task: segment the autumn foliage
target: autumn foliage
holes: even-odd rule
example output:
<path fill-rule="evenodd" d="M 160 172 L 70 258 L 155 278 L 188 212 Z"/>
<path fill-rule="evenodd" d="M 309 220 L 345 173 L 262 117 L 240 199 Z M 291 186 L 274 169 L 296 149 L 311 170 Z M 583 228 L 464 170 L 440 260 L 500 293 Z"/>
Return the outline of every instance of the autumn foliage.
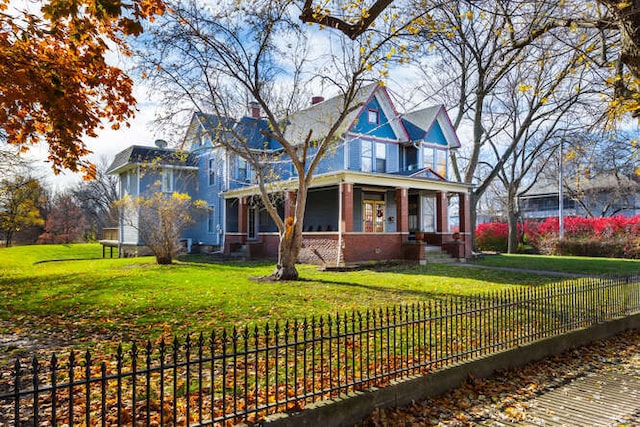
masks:
<path fill-rule="evenodd" d="M 116 46 L 121 54 L 129 55 L 129 49 L 124 37 L 142 33 L 142 21 L 164 11 L 162 0 L 137 0 L 127 1 L 109 0 L 97 2 L 52 0 L 41 3 L 40 14 L 17 8 L 10 0 L 0 0 L 0 137 L 24 151 L 43 140 L 49 145 L 49 159 L 55 172 L 65 169 L 82 172 L 89 178 L 95 174 L 93 165 L 81 158 L 90 153 L 82 139 L 85 136 L 96 136 L 96 132 L 107 121 L 115 130 L 134 115 L 135 100 L 132 94 L 132 80 L 120 69 L 108 64 L 106 56 L 111 46 Z"/>
<path fill-rule="evenodd" d="M 564 239 L 559 239 L 559 223 L 558 218 L 549 218 L 541 222 L 529 221 L 518 225 L 520 239 L 525 243 L 531 244 L 537 251 L 544 254 L 554 255 L 598 256 L 640 259 L 640 215 L 633 217 L 618 216 L 598 218 L 568 217 L 564 219 Z M 476 242 L 480 250 L 505 251 L 507 246 L 507 224 L 494 222 L 479 225 L 476 230 Z"/>
<path fill-rule="evenodd" d="M 87 226 L 87 222 L 82 210 L 70 195 L 64 195 L 57 198 L 54 203 L 47 217 L 45 225 L 45 232 L 39 236 L 38 244 L 49 243 L 72 243 L 78 241 L 82 236 Z"/>
<path fill-rule="evenodd" d="M 142 196 L 134 198 L 127 196 L 115 203 L 121 211 L 122 220 L 125 225 L 133 228 L 138 232 L 140 240 L 152 251 L 158 264 L 171 264 L 173 260 L 183 249 L 180 240 L 183 231 L 195 222 L 193 217 L 197 214 L 206 212 L 208 208 L 205 202 L 201 200 L 192 201 L 191 197 L 184 193 L 164 193 L 159 190 L 146 197 Z"/>

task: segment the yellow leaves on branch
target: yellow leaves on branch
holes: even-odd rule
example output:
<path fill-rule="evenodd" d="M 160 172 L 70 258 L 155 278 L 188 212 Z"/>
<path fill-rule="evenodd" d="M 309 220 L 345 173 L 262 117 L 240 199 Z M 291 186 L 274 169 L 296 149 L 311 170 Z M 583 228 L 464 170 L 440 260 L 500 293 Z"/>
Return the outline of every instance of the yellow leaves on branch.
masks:
<path fill-rule="evenodd" d="M 640 121 L 640 79 L 635 79 L 628 73 L 622 76 L 618 75 L 606 79 L 606 83 L 613 89 L 614 96 L 609 100 L 608 116 L 611 123 L 615 122 L 626 115 L 631 115 L 635 117 Z M 619 86 L 624 87 L 627 93 L 621 95 L 616 93 L 616 88 Z"/>
<path fill-rule="evenodd" d="M 522 83 L 520 83 L 518 87 L 518 91 L 522 93 L 524 93 L 530 91 L 533 87 L 533 86 L 528 84 Z"/>

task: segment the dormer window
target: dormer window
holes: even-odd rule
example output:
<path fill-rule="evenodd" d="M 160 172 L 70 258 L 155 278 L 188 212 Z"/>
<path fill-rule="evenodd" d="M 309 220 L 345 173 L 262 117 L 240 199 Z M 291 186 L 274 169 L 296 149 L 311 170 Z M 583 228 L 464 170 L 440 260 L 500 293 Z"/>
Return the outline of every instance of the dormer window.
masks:
<path fill-rule="evenodd" d="M 369 124 L 374 124 L 376 125 L 380 123 L 380 115 L 379 110 L 373 109 L 368 109 L 368 113 L 367 115 Z"/>

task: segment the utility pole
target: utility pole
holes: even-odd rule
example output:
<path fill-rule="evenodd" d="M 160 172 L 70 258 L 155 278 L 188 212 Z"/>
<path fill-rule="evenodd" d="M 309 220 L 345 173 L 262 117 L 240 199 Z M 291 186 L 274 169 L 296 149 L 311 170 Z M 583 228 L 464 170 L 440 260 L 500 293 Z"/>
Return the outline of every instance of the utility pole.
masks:
<path fill-rule="evenodd" d="M 559 239 L 563 239 L 564 235 L 564 228 L 563 219 L 564 215 L 563 210 L 563 142 L 561 139 L 560 144 L 559 172 L 558 194 L 559 192 L 559 206 L 558 210 L 559 218 Z"/>

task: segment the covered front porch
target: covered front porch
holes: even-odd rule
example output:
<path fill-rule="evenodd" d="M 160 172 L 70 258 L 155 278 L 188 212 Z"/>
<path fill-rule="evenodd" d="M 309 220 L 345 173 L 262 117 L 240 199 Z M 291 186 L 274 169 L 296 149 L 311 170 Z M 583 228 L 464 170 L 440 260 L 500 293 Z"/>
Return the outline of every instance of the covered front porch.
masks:
<path fill-rule="evenodd" d="M 303 245 L 299 258 L 299 262 L 324 265 L 341 266 L 371 261 L 410 260 L 428 262 L 429 246 L 438 246 L 456 258 L 463 259 L 471 257 L 471 242 L 469 204 L 469 186 L 445 181 L 384 174 L 368 174 L 360 172 L 345 172 L 336 174 L 316 177 L 308 194 L 303 229 Z M 279 238 L 277 228 L 265 210 L 260 207 L 259 198 L 246 189 L 230 191 L 226 196 L 227 231 L 225 235 L 225 252 L 230 253 L 241 246 L 249 257 L 276 257 Z M 277 210 L 282 217 L 292 216 L 297 194 L 295 190 L 283 190 Z"/>

